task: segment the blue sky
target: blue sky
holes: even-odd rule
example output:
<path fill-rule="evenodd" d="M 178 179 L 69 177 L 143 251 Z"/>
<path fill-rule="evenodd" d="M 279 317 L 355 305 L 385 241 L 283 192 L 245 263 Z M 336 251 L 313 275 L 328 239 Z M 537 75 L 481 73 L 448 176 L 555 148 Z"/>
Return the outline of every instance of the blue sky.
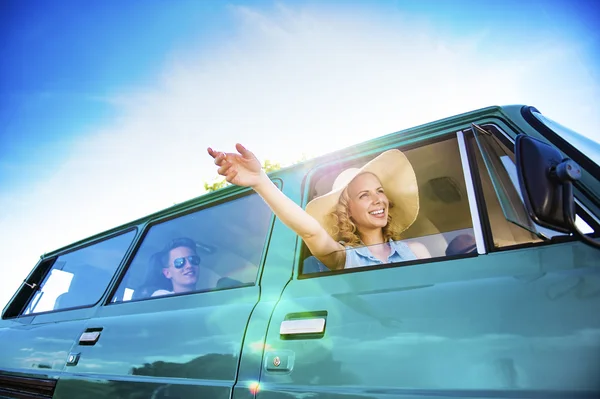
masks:
<path fill-rule="evenodd" d="M 600 7 L 595 1 L 468 1 L 464 0 L 380 1 L 166 1 L 125 2 L 121 1 L 8 1 L 0 6 L 0 218 L 0 252 L 11 260 L 0 266 L 7 279 L 0 282 L 0 303 L 5 303 L 42 253 L 202 193 L 202 181 L 215 177 L 215 171 L 204 151 L 207 146 L 222 148 L 241 140 L 261 156 L 286 163 L 304 154 L 315 155 L 435 119 L 493 104 L 525 103 L 537 106 L 543 113 L 600 142 Z M 302 135 L 302 143 L 289 144 Z"/>
<path fill-rule="evenodd" d="M 0 144 L 2 164 L 0 182 L 12 184 L 28 184 L 19 177 L 15 168 L 26 168 L 31 173 L 52 173 L 48 168 L 39 168 L 40 163 L 56 166 L 61 161 L 52 158 L 67 149 L 73 137 L 80 137 L 96 125 L 118 115 L 118 110 L 109 101 L 110 96 L 124 88 L 148 83 L 160 70 L 163 59 L 170 50 L 193 40 L 209 42 L 227 29 L 223 9 L 208 2 L 186 1 L 168 2 L 162 1 L 146 2 L 136 5 L 132 2 L 96 2 L 62 1 L 51 6 L 42 1 L 10 1 L 2 13 L 2 36 L 7 38 L 4 52 L 12 56 L 1 64 L 3 78 L 0 114 L 0 122 L 4 128 Z"/>

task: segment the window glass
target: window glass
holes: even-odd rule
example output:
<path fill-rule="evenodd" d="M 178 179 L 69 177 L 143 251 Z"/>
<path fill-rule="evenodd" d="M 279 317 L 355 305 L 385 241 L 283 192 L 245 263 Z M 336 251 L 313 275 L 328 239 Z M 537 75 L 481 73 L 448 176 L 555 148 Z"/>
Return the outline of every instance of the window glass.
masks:
<path fill-rule="evenodd" d="M 60 256 L 56 260 L 26 309 L 25 314 L 44 312 L 54 310 L 92 305 L 98 301 L 106 289 L 135 235 L 135 230 Z"/>
<path fill-rule="evenodd" d="M 418 213 L 406 230 L 385 245 L 369 246 L 362 244 L 349 246 L 339 235 L 334 237 L 346 246 L 346 269 L 393 263 L 399 263 L 421 257 L 439 257 L 476 253 L 474 234 L 463 170 L 456 137 L 403 151 L 416 177 Z M 309 199 L 321 196 L 331 191 L 338 176 L 350 168 L 361 168 L 368 160 L 363 160 L 352 165 L 340 165 L 316 174 L 311 183 L 311 194 Z M 329 270 L 306 250 L 308 256 L 303 265 L 303 274 Z M 411 183 L 398 179 L 390 179 L 390 186 L 383 186 L 386 196 L 394 196 L 396 188 Z M 389 199 L 406 215 L 405 207 L 411 207 L 413 199 L 399 197 Z M 394 176 L 398 175 L 393 169 L 393 165 L 385 166 Z M 419 248 L 426 248 L 425 256 Z"/>
<path fill-rule="evenodd" d="M 488 217 L 492 232 L 493 244 L 495 248 L 499 248 L 527 243 L 541 242 L 542 238 L 534 233 L 535 229 L 532 222 L 525 213 L 524 206 L 520 200 L 516 187 L 511 183 L 508 174 L 502 165 L 494 170 L 502 172 L 502 176 L 496 179 L 506 183 L 501 186 L 493 183 L 476 140 L 472 134 L 466 134 L 474 152 L 483 193 Z M 503 165 L 500 156 L 508 156 L 514 165 L 514 154 L 493 135 L 481 135 L 482 140 L 490 149 L 488 160 Z M 507 198 L 511 198 L 512 207 L 505 202 L 504 209 L 512 209 L 514 214 L 520 215 L 510 222 L 506 216 L 498 196 L 498 190 Z M 485 129 L 491 129 L 487 125 Z"/>
<path fill-rule="evenodd" d="M 505 218 L 515 224 L 537 235 L 538 230 L 528 215 L 518 188 L 518 182 L 516 179 L 516 169 L 514 166 L 514 157 L 511 152 L 495 137 L 489 131 L 478 125 L 473 124 L 473 132 L 478 151 L 484 164 L 503 213 Z"/>
<path fill-rule="evenodd" d="M 474 150 L 489 221 L 491 226 L 494 247 L 499 248 L 523 244 L 540 242 L 564 234 L 538 225 L 530 218 L 525 207 L 518 180 L 514 154 L 497 136 L 503 134 L 490 124 L 481 127 L 477 126 L 467 136 Z M 586 233 L 592 231 L 591 227 L 577 215 L 576 222 Z"/>
<path fill-rule="evenodd" d="M 258 195 L 253 194 L 192 213 L 152 226 L 146 235 L 112 301 L 117 302 L 184 293 L 237 287 L 255 284 L 272 216 L 271 211 Z"/>
<path fill-rule="evenodd" d="M 535 117 L 562 138 L 569 142 L 574 147 L 595 163 L 600 165 L 600 145 L 596 142 L 562 125 L 538 112 L 531 112 Z"/>

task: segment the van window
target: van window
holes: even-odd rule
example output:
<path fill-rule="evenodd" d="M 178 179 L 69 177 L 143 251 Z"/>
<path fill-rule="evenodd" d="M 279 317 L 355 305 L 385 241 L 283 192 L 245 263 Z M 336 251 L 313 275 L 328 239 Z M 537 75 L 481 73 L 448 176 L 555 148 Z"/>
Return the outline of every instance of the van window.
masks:
<path fill-rule="evenodd" d="M 477 254 L 468 197 L 456 136 L 444 140 L 427 144 L 420 147 L 402 151 L 408 159 L 414 170 L 417 179 L 419 211 L 416 220 L 393 244 L 400 254 L 406 245 L 410 248 L 413 243 L 419 244 L 425 247 L 433 259 L 453 255 L 466 255 Z M 369 159 L 363 159 L 353 164 L 348 164 L 315 174 L 311 182 L 311 191 L 308 201 L 330 191 L 337 176 L 346 168 L 363 166 Z M 330 271 L 304 248 L 307 257 L 303 263 L 302 273 Z M 358 258 L 367 258 L 378 248 L 368 248 L 364 246 L 358 246 L 351 250 L 357 252 Z M 346 264 L 346 268 L 360 266 Z"/>
<path fill-rule="evenodd" d="M 40 289 L 36 293 L 26 308 L 24 314 L 38 313 L 69 308 L 93 305 L 98 301 L 107 288 L 135 235 L 134 230 L 59 256 L 40 285 Z"/>
<path fill-rule="evenodd" d="M 151 226 L 144 238 L 112 300 L 116 302 L 167 296 L 176 294 L 239 287 L 255 284 L 264 250 L 268 231 L 272 221 L 272 212 L 258 195 L 252 194 L 213 206 Z"/>
<path fill-rule="evenodd" d="M 565 234 L 538 225 L 530 218 L 524 204 L 519 185 L 512 143 L 504 142 L 499 137 L 504 137 L 502 132 L 494 125 L 474 125 L 472 130 L 466 134 L 474 154 L 490 226 L 491 230 L 494 248 L 501 248 L 524 244 L 538 243 Z M 594 230 L 577 214 L 575 222 L 584 233 L 589 233 Z"/>

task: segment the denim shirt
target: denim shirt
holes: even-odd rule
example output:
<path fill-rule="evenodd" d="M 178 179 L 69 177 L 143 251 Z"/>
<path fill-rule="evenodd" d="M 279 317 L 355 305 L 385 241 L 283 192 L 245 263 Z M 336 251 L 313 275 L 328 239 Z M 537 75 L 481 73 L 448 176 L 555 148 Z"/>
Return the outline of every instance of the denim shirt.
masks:
<path fill-rule="evenodd" d="M 345 246 L 346 250 L 346 256 L 345 269 L 352 268 L 385 264 L 400 262 L 417 259 L 416 255 L 411 250 L 404 242 L 390 240 L 389 243 L 391 250 L 386 262 L 383 262 L 372 255 L 372 254 L 367 246 L 355 247 Z"/>

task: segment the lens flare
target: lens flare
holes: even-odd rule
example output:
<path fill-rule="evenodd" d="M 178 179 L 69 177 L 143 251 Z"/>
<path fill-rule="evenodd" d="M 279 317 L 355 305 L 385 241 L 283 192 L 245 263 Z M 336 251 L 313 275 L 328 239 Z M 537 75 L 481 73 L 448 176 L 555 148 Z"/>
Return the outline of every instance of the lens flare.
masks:
<path fill-rule="evenodd" d="M 259 382 L 251 382 L 249 385 L 249 390 L 252 395 L 256 395 L 259 391 L 260 386 Z"/>

